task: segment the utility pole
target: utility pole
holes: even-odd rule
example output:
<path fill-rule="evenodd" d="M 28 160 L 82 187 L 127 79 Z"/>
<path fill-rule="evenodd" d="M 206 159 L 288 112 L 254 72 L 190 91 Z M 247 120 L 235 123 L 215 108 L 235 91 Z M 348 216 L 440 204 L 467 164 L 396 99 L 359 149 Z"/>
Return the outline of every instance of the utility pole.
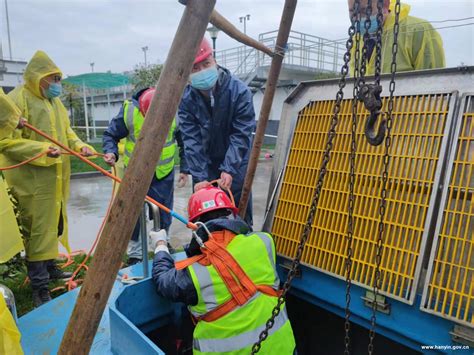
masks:
<path fill-rule="evenodd" d="M 95 63 L 93 62 L 90 63 L 91 68 L 91 72 L 94 73 L 94 67 Z"/>
<path fill-rule="evenodd" d="M 7 32 L 9 48 L 9 52 L 10 60 L 12 60 L 12 54 L 11 37 L 10 32 L 9 17 L 8 6 L 8 2 L 9 1 L 5 0 L 6 22 L 7 26 Z"/>
<path fill-rule="evenodd" d="M 143 48 L 142 46 L 142 49 L 144 53 L 144 64 L 146 68 L 147 66 L 147 55 L 146 53 L 148 50 L 149 49 L 148 46 L 144 46 Z"/>
<path fill-rule="evenodd" d="M 297 0 L 285 0 L 285 3 L 279 27 L 275 48 L 277 52 L 272 58 L 271 64 L 268 75 L 257 127 L 250 158 L 239 204 L 239 213 L 241 217 L 245 216 L 246 211 L 255 174 L 267 124 L 269 117 L 284 57 L 284 49 L 287 43 L 297 4 Z"/>
<path fill-rule="evenodd" d="M 244 34 L 246 34 L 246 22 L 250 20 L 250 14 L 247 14 L 247 15 L 239 17 L 240 23 L 242 23 L 243 21 L 244 27 Z"/>

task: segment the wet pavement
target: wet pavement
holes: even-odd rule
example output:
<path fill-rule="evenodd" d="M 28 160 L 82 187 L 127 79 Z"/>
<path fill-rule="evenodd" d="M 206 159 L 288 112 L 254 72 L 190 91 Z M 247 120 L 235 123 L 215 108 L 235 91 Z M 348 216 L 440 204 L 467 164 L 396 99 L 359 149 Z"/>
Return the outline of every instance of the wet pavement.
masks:
<path fill-rule="evenodd" d="M 105 215 L 112 191 L 112 183 L 108 178 L 101 176 L 95 177 L 71 179 L 70 196 L 68 207 L 69 233 L 69 239 L 72 250 L 89 249 L 93 242 L 99 229 L 101 223 Z M 272 160 L 260 160 L 256 173 L 253 188 L 253 207 L 254 229 L 257 230 L 262 227 L 272 167 Z M 174 247 L 178 247 L 183 244 L 189 242 L 190 236 L 189 230 L 179 221 L 174 220 L 170 229 L 171 243 Z M 176 188 L 174 195 L 174 209 L 177 213 L 187 216 L 187 203 L 188 199 L 191 194 L 190 180 L 185 188 Z"/>

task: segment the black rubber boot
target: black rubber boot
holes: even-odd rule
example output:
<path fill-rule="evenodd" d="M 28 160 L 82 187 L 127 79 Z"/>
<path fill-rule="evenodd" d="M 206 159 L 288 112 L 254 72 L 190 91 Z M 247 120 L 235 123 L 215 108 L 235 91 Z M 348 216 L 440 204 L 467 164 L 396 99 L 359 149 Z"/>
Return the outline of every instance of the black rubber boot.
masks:
<path fill-rule="evenodd" d="M 49 261 L 47 266 L 47 270 L 49 274 L 50 280 L 66 280 L 71 278 L 73 274 L 72 272 L 68 272 L 64 271 L 57 267 L 56 263 L 53 261 Z"/>
<path fill-rule="evenodd" d="M 41 288 L 39 289 L 33 289 L 33 293 L 32 296 L 35 309 L 36 308 L 52 300 L 48 288 Z"/>

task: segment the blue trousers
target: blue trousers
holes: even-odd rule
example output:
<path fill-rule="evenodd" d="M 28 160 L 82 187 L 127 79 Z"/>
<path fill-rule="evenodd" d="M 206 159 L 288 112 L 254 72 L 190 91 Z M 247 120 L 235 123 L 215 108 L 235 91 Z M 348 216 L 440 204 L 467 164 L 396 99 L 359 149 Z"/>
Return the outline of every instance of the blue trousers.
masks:
<path fill-rule="evenodd" d="M 173 210 L 174 179 L 174 169 L 172 172 L 162 179 L 158 180 L 154 174 L 154 176 L 149 189 L 147 195 L 151 197 L 160 203 Z M 171 215 L 165 212 L 160 209 L 160 229 L 166 229 L 168 232 L 172 221 Z M 140 227 L 139 218 L 135 227 L 131 238 L 134 242 L 139 240 Z"/>

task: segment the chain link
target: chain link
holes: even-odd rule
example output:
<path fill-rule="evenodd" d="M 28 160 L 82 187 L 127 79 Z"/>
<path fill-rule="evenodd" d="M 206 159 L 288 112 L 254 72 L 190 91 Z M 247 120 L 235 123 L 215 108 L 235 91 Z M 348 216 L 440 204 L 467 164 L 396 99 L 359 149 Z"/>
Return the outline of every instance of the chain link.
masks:
<path fill-rule="evenodd" d="M 356 0 L 354 3 L 351 20 L 355 28 L 355 47 L 353 64 L 354 66 L 354 81 L 352 105 L 352 118 L 351 141 L 349 188 L 348 215 L 348 223 L 346 239 L 346 253 L 345 270 L 346 282 L 345 299 L 346 303 L 345 308 L 344 331 L 345 331 L 344 340 L 344 355 L 350 355 L 350 345 L 351 341 L 350 336 L 351 325 L 350 320 L 351 287 L 352 267 L 354 219 L 353 214 L 355 202 L 354 195 L 355 173 L 355 159 L 357 147 L 356 143 L 357 121 L 357 112 L 360 82 L 360 78 L 359 74 L 365 73 L 365 60 L 367 49 L 363 45 L 362 62 L 360 62 L 360 0 Z M 364 26 L 366 30 L 370 24 L 365 21 Z"/>
<path fill-rule="evenodd" d="M 389 87 L 389 97 L 387 115 L 385 145 L 385 150 L 383 160 L 382 187 L 379 211 L 378 239 L 377 239 L 375 263 L 375 279 L 373 283 L 373 295 L 374 299 L 372 305 L 371 326 L 369 332 L 369 337 L 368 354 L 372 355 L 374 350 L 374 344 L 376 321 L 377 301 L 377 297 L 382 284 L 382 277 L 380 268 L 382 256 L 384 239 L 385 226 L 384 221 L 387 208 L 387 194 L 388 172 L 390 161 L 391 134 L 394 96 L 395 87 L 396 59 L 398 48 L 399 18 L 401 4 L 400 0 L 396 0 L 395 9 L 395 22 L 393 32 L 394 35 L 392 47 L 391 76 Z M 378 22 L 381 15 L 381 6 L 378 4 Z M 382 1 L 378 0 L 378 3 Z"/>
<path fill-rule="evenodd" d="M 269 331 L 273 326 L 276 318 L 280 312 L 282 306 L 285 301 L 286 295 L 291 286 L 291 283 L 297 272 L 306 242 L 310 234 L 317 208 L 322 187 L 327 170 L 327 166 L 330 159 L 330 154 L 333 148 L 333 142 L 336 135 L 336 128 L 338 124 L 338 119 L 344 94 L 343 92 L 346 85 L 346 78 L 349 72 L 349 64 L 351 56 L 351 50 L 354 43 L 355 27 L 352 22 L 348 30 L 349 37 L 346 43 L 346 51 L 343 58 L 345 62 L 341 68 L 341 77 L 338 84 L 339 89 L 336 95 L 336 102 L 334 106 L 333 113 L 328 134 L 325 151 L 323 155 L 323 160 L 320 169 L 306 224 L 300 237 L 300 241 L 297 250 L 296 254 L 293 260 L 286 280 L 282 288 L 282 293 L 278 298 L 277 303 L 273 309 L 271 317 L 266 321 L 265 329 L 261 332 L 257 341 L 253 344 L 251 354 L 255 354 L 260 351 L 262 343 L 269 335 Z M 356 3 L 359 4 L 360 0 L 356 0 Z"/>

